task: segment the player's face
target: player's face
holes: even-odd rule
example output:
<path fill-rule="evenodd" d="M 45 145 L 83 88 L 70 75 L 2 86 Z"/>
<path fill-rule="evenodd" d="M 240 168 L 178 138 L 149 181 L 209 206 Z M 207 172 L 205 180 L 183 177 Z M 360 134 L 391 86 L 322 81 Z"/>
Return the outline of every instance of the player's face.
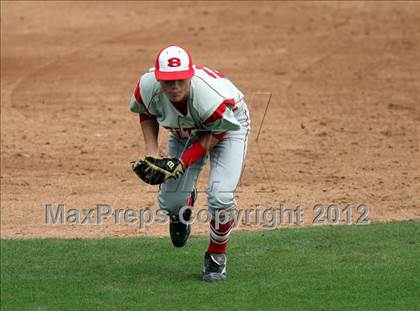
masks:
<path fill-rule="evenodd" d="M 161 87 L 163 91 L 168 97 L 172 102 L 179 102 L 184 100 L 188 98 L 189 94 L 190 86 L 191 79 L 186 79 L 184 80 L 168 80 L 166 81 L 162 80 L 160 81 Z"/>

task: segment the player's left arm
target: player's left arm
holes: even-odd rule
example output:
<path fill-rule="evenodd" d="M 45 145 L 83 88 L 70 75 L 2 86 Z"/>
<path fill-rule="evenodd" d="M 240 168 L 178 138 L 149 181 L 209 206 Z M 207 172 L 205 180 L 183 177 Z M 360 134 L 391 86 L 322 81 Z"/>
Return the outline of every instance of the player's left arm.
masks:
<path fill-rule="evenodd" d="M 186 150 L 185 150 L 180 159 L 186 169 L 201 158 L 220 141 L 223 139 L 227 131 L 233 130 L 237 130 L 241 127 L 235 118 L 232 110 L 234 105 L 234 99 L 226 99 L 215 109 L 213 105 L 210 110 L 205 113 L 203 127 L 210 132 L 204 134 Z"/>
<path fill-rule="evenodd" d="M 223 139 L 224 133 L 221 135 L 214 135 L 211 133 L 205 133 L 198 138 L 191 146 L 185 150 L 180 159 L 186 169 L 188 167 L 197 161 L 204 156 L 205 156 L 208 151 L 218 144 L 221 139 Z"/>
<path fill-rule="evenodd" d="M 208 151 L 214 147 L 218 143 L 219 143 L 222 138 L 219 136 L 221 138 L 216 138 L 219 137 L 211 133 L 207 133 L 203 135 L 196 141 L 201 144 L 202 147 Z"/>

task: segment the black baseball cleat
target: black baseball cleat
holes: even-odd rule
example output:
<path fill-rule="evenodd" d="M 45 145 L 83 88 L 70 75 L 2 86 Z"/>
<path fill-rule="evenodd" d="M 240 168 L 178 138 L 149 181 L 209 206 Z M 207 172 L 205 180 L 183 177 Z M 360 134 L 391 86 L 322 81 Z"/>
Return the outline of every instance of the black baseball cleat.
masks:
<path fill-rule="evenodd" d="M 218 281 L 225 280 L 227 276 L 226 269 L 227 258 L 225 254 L 210 253 L 206 252 L 204 257 L 203 280 L 206 281 Z"/>
<path fill-rule="evenodd" d="M 180 219 L 179 215 L 172 215 L 170 218 L 170 235 L 172 243 L 176 247 L 183 247 L 186 243 L 190 235 L 191 231 L 191 225 L 183 223 Z M 197 191 L 195 187 L 191 193 L 191 197 L 188 205 L 193 206 L 197 198 Z M 185 210 L 183 216 L 184 221 L 188 222 L 191 218 L 192 210 L 193 209 L 189 208 Z"/>

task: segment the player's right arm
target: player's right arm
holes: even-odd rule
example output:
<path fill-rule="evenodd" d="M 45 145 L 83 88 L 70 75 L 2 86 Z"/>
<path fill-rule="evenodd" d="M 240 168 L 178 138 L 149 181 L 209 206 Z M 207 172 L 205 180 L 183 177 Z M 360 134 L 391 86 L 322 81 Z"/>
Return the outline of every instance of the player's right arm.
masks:
<path fill-rule="evenodd" d="M 141 120 L 141 126 L 143 134 L 145 145 L 145 151 L 147 155 L 154 156 L 158 156 L 159 154 L 158 137 L 159 129 L 159 125 L 155 118 L 151 118 L 149 119 L 145 119 Z M 141 115 L 140 118 L 142 119 Z"/>
<path fill-rule="evenodd" d="M 140 93 L 140 82 L 138 82 L 130 103 L 130 110 L 135 113 L 138 113 L 144 140 L 145 146 L 145 151 L 146 155 L 155 156 L 159 155 L 158 137 L 159 131 L 159 125 L 156 119 L 156 117 L 151 114 L 145 106 Z"/>

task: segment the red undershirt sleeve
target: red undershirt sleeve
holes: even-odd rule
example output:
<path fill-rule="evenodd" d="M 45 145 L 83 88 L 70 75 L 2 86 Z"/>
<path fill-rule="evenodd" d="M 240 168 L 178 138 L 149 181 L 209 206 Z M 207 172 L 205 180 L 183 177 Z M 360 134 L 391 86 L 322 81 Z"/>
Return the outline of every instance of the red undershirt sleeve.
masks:
<path fill-rule="evenodd" d="M 155 119 L 155 117 L 150 115 L 144 114 L 139 114 L 139 118 L 140 122 L 144 122 L 143 121 Z"/>
<path fill-rule="evenodd" d="M 186 168 L 188 167 L 206 155 L 207 151 L 199 142 L 194 142 L 190 147 L 185 150 L 181 157 L 181 160 Z"/>
<path fill-rule="evenodd" d="M 181 160 L 186 168 L 190 166 L 200 159 L 204 156 L 206 155 L 207 151 L 199 142 L 194 142 L 190 147 L 185 150 L 181 157 Z M 216 134 L 212 134 L 212 136 L 219 140 L 219 141 L 223 139 L 226 133 L 226 132 Z"/>

